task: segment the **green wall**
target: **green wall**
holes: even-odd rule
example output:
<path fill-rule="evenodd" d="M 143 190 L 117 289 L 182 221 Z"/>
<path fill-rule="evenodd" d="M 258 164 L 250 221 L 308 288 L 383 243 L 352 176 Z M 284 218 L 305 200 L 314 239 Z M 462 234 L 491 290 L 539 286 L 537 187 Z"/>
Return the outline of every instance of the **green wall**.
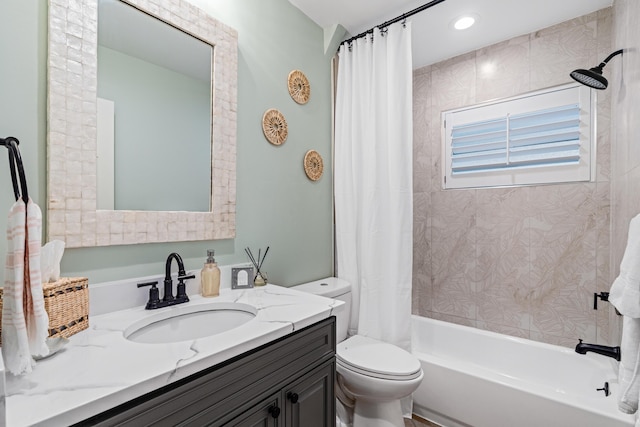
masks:
<path fill-rule="evenodd" d="M 215 249 L 218 262 L 222 264 L 245 262 L 244 248 L 271 247 L 264 269 L 273 283 L 290 285 L 332 274 L 331 134 L 330 59 L 335 48 L 324 50 L 324 35 L 321 29 L 286 0 L 218 0 L 212 5 L 203 0 L 190 1 L 236 29 L 239 36 L 237 176 L 237 234 L 235 239 L 209 242 L 189 242 L 76 249 L 68 249 L 63 257 L 62 275 L 86 275 L 94 283 L 144 275 L 162 274 L 166 257 L 172 250 L 181 253 L 189 269 L 202 267 L 207 247 Z M 44 211 L 46 207 L 46 92 L 47 5 L 45 0 L 3 0 L 0 4 L 0 16 L 4 17 L 0 32 L 0 55 L 3 65 L 0 72 L 0 136 L 12 135 L 20 139 L 31 194 Z M 280 148 L 269 144 L 262 135 L 261 118 L 267 108 L 278 108 L 287 117 L 290 137 Z M 308 104 L 300 106 L 289 97 L 286 84 L 288 73 L 294 69 L 303 70 L 311 82 L 312 95 Z M 6 155 L 0 151 L 0 178 L 3 182 L 0 194 L 0 229 L 6 229 L 6 215 L 13 201 Z M 302 158 L 309 149 L 316 149 L 325 158 L 325 175 L 317 182 L 310 182 L 303 173 Z M 6 238 L 0 240 L 0 258 L 6 257 Z"/>
<path fill-rule="evenodd" d="M 115 131 L 115 208 L 119 210 L 151 210 L 174 211 L 181 210 L 204 212 L 210 209 L 211 151 L 211 81 L 206 82 L 102 46 L 98 44 L 98 97 L 114 101 Z"/>

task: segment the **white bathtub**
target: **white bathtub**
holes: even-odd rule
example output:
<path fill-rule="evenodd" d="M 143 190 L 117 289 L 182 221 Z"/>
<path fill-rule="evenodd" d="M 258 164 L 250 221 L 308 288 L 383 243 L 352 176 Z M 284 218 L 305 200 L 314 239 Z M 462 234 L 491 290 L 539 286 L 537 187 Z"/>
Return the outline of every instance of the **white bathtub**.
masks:
<path fill-rule="evenodd" d="M 617 381 L 617 362 L 613 359 L 595 354 L 579 355 L 571 349 L 498 334 L 421 317 L 413 316 L 412 325 L 414 354 L 420 359 L 424 373 L 424 380 L 414 395 L 414 413 L 446 427 L 632 427 L 636 417 L 619 412 L 616 405 Z M 612 393 L 606 398 L 603 391 L 595 391 L 607 381 Z"/>

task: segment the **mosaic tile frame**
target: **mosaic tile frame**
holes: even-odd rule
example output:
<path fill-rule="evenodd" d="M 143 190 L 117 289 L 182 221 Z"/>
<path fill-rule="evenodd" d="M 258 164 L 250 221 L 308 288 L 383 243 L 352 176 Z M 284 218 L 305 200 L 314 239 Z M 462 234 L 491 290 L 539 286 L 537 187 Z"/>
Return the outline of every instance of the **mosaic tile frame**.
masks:
<path fill-rule="evenodd" d="M 166 242 L 224 239 L 235 237 L 236 190 L 237 76 L 238 59 L 236 30 L 218 21 L 193 5 L 181 0 L 121 0 L 214 46 L 212 74 L 213 84 L 211 212 L 97 211 L 96 187 L 97 89 L 97 0 L 49 0 L 48 35 L 48 50 L 47 211 L 47 240 L 62 239 L 69 248 Z"/>

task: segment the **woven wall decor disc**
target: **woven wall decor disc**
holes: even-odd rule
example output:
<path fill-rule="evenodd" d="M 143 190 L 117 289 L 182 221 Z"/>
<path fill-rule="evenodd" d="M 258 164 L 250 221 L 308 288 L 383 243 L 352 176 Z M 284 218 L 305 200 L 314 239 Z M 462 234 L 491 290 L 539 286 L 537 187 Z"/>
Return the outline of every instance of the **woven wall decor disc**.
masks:
<path fill-rule="evenodd" d="M 313 181 L 319 180 L 323 173 L 323 160 L 321 156 L 317 151 L 313 150 L 309 150 L 304 157 L 304 168 L 305 172 L 309 179 Z"/>
<path fill-rule="evenodd" d="M 306 76 L 302 71 L 298 70 L 294 70 L 289 73 L 288 79 L 288 88 L 290 95 L 294 101 L 300 104 L 306 104 L 310 97 L 310 85 L 309 81 Z"/>
<path fill-rule="evenodd" d="M 267 140 L 271 143 L 278 146 L 284 143 L 288 135 L 288 128 L 286 120 L 282 113 L 276 109 L 269 109 L 263 114 L 262 124 L 263 132 Z"/>

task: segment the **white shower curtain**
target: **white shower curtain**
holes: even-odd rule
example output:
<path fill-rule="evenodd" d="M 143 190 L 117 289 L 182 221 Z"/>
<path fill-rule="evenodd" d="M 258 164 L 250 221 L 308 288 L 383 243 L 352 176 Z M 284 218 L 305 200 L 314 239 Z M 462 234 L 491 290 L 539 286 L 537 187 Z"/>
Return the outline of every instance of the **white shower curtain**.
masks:
<path fill-rule="evenodd" d="M 410 22 L 404 26 L 399 23 L 389 27 L 385 34 L 374 28 L 373 41 L 370 36 L 354 41 L 351 48 L 344 45 L 340 48 L 337 83 L 335 131 L 335 199 L 337 275 L 351 283 L 354 289 L 350 333 L 368 336 L 410 350 L 410 333 L 412 262 L 412 74 Z"/>

